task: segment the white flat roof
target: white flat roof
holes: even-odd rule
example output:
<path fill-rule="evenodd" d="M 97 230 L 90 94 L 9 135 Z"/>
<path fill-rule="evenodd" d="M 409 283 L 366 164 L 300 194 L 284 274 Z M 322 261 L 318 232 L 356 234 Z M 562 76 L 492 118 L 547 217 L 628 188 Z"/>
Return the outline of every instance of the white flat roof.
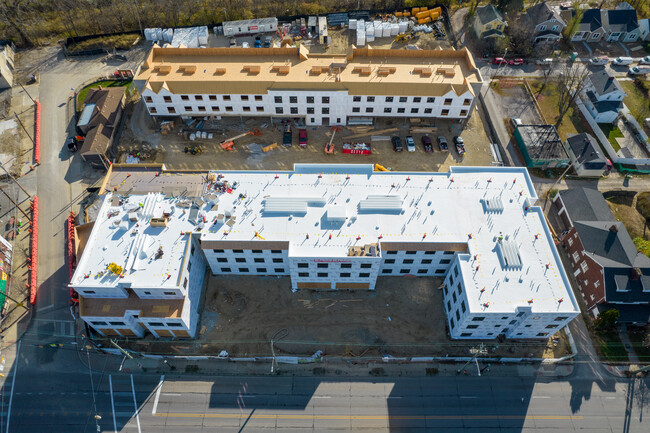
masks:
<path fill-rule="evenodd" d="M 461 262 L 471 311 L 513 311 L 516 306 L 531 306 L 533 311 L 576 312 L 577 306 L 540 208 L 528 207 L 538 200 L 526 168 L 452 167 L 450 173 L 422 173 L 372 172 L 372 165 L 320 165 L 296 164 L 294 172 L 216 171 L 209 174 L 208 179 L 217 180 L 205 184 L 197 218 L 208 223 L 195 225 L 178 206 L 179 199 L 157 197 L 155 210 L 175 207 L 166 229 L 146 227 L 149 255 L 161 245 L 164 251 L 163 260 L 148 261 L 143 269 L 128 271 L 124 279 L 135 284 L 167 283 L 160 277 L 169 273 L 175 281 L 184 253 L 188 236 L 180 233 L 189 231 L 200 233 L 201 241 L 289 241 L 291 256 L 320 257 L 347 257 L 349 247 L 384 242 L 417 243 L 467 243 L 469 253 Z M 115 221 L 129 221 L 127 216 L 106 218 L 111 209 L 109 193 L 73 280 L 73 285 L 84 285 L 83 274 L 98 271 L 111 261 L 128 263 L 130 246 L 139 237 L 130 235 L 131 226 L 122 235 L 116 234 Z M 123 208 L 141 202 L 144 196 L 129 196 Z M 216 186 L 224 187 L 226 192 L 220 192 Z"/>
<path fill-rule="evenodd" d="M 71 282 L 73 287 L 114 287 L 120 283 L 130 283 L 132 288 L 171 288 L 180 286 L 178 280 L 188 244 L 189 236 L 183 232 L 192 231 L 193 226 L 189 221 L 191 209 L 178 207 L 185 199 L 174 199 L 159 193 L 150 193 L 146 195 L 133 195 L 126 197 L 110 194 L 106 196 Z M 151 218 L 162 218 L 165 212 L 170 213 L 167 227 L 151 226 Z M 121 277 L 106 269 L 112 262 L 124 269 Z"/>

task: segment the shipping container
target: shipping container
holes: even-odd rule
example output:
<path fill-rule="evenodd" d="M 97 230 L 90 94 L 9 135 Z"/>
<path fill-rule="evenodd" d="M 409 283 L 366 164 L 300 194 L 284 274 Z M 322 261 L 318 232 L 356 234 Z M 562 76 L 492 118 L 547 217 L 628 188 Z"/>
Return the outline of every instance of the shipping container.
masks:
<path fill-rule="evenodd" d="M 277 18 L 274 17 L 270 18 L 265 18 L 246 20 L 223 22 L 224 36 L 235 36 L 245 34 L 253 34 L 269 32 L 275 32 L 278 27 L 278 22 Z"/>

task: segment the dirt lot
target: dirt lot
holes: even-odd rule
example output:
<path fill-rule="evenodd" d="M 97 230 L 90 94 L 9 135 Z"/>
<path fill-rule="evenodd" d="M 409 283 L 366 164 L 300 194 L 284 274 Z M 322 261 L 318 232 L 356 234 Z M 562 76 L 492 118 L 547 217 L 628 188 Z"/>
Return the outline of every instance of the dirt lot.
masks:
<path fill-rule="evenodd" d="M 325 292 L 303 291 L 292 293 L 289 278 L 238 276 L 208 277 L 199 331 L 201 335 L 193 342 L 126 342 L 129 348 L 157 353 L 197 353 L 215 355 L 225 350 L 233 357 L 271 356 L 270 340 L 274 338 L 275 355 L 294 355 L 309 356 L 319 350 L 332 357 L 361 358 L 388 354 L 395 356 L 468 356 L 470 348 L 478 345 L 478 341 L 453 341 L 447 338 L 445 316 L 439 287 L 442 282 L 441 278 L 383 277 L 378 279 L 375 291 L 357 291 Z M 557 334 L 559 341 L 485 342 L 490 356 L 529 357 L 561 357 L 569 352 L 563 334 Z"/>
<path fill-rule="evenodd" d="M 605 194 L 606 200 L 612 212 L 617 220 L 623 223 L 632 239 L 643 236 L 645 222 L 643 216 L 636 210 L 636 202 L 637 194 L 633 191 L 622 191 L 617 193 L 616 191 L 611 191 Z M 649 236 L 646 234 L 646 240 Z"/>
<path fill-rule="evenodd" d="M 541 119 L 530 97 L 523 84 L 520 80 L 504 79 L 500 79 L 493 85 L 491 90 L 498 94 L 503 113 L 508 119 L 513 117 L 520 118 L 523 124 L 537 124 L 541 123 Z"/>
<path fill-rule="evenodd" d="M 340 154 L 341 144 L 346 141 L 370 141 L 370 135 L 399 135 L 403 140 L 410 130 L 407 120 L 388 119 L 378 121 L 374 131 L 369 131 L 367 136 L 346 140 L 346 137 L 354 135 L 353 129 L 345 127 L 335 135 L 334 142 L 336 146 L 334 155 L 324 154 L 324 145 L 330 140 L 331 127 L 307 127 L 309 145 L 303 150 L 297 144 L 297 133 L 294 127 L 294 142 L 292 148 L 286 148 L 281 145 L 267 153 L 261 151 L 260 146 L 282 142 L 282 129 L 279 123 L 272 126 L 268 118 L 249 118 L 243 122 L 238 118 L 226 118 L 215 123 L 213 140 L 199 140 L 192 142 L 178 135 L 181 128 L 179 121 L 173 133 L 163 135 L 157 132 L 142 103 L 136 105 L 129 128 L 125 128 L 118 147 L 119 161 L 124 163 L 127 153 L 146 151 L 150 156 L 142 161 L 164 163 L 169 169 L 228 169 L 283 170 L 292 169 L 294 163 L 379 163 L 394 170 L 431 171 L 447 171 L 450 165 L 468 165 L 473 166 L 490 165 L 492 157 L 488 146 L 489 142 L 478 113 L 474 113 L 461 135 L 465 142 L 466 156 L 461 160 L 451 145 L 449 152 L 440 152 L 434 143 L 434 154 L 425 154 L 421 144 L 421 134 L 412 134 L 416 142 L 416 152 L 393 152 L 390 140 L 372 142 L 373 150 L 370 156 Z M 437 121 L 437 132 L 429 134 L 434 142 L 437 135 L 445 135 L 450 144 L 453 137 L 461 132 L 461 126 L 455 122 Z M 247 136 L 236 141 L 233 151 L 225 151 L 218 145 L 221 140 L 255 129 L 262 131 L 262 136 Z M 186 146 L 199 146 L 203 152 L 199 155 L 192 155 L 183 151 Z M 388 128 L 397 128 L 397 132 L 381 133 Z"/>

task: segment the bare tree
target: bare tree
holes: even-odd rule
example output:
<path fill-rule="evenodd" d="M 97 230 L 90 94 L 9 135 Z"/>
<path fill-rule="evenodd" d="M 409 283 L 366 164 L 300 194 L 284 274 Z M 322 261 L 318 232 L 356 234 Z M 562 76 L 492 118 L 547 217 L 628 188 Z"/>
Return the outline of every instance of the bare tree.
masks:
<path fill-rule="evenodd" d="M 27 8 L 28 1 L 22 0 L 0 0 L 0 17 L 3 17 L 6 21 L 18 34 L 26 46 L 32 46 L 33 42 L 27 32 L 26 26 L 24 24 L 21 17 L 24 16 L 25 11 Z"/>
<path fill-rule="evenodd" d="M 590 72 L 583 64 L 575 62 L 568 62 L 561 66 L 559 74 L 557 78 L 558 98 L 558 110 L 559 116 L 554 127 L 558 128 L 569 109 L 573 104 L 585 85 Z"/>

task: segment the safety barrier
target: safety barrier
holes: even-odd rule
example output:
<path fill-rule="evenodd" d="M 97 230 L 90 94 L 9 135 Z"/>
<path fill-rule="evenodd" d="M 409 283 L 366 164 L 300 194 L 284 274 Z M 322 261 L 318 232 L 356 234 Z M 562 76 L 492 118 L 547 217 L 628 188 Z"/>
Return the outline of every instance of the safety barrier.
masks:
<path fill-rule="evenodd" d="M 69 272 L 69 279 L 71 282 L 76 266 L 75 241 L 75 234 L 74 230 L 75 226 L 75 216 L 74 212 L 70 212 L 66 222 L 67 226 L 67 253 Z M 76 291 L 72 288 L 70 288 L 70 299 L 72 303 L 78 302 L 78 295 Z"/>
<path fill-rule="evenodd" d="M 27 284 L 30 290 L 30 304 L 34 305 L 37 291 L 37 269 L 38 261 L 37 263 L 38 249 L 38 197 L 34 195 L 31 206 L 32 214 L 31 241 L 30 275 L 29 283 Z"/>
<path fill-rule="evenodd" d="M 36 165 L 40 165 L 40 130 L 41 108 L 41 103 L 37 100 L 35 102 L 35 126 L 34 149 L 34 158 Z"/>

